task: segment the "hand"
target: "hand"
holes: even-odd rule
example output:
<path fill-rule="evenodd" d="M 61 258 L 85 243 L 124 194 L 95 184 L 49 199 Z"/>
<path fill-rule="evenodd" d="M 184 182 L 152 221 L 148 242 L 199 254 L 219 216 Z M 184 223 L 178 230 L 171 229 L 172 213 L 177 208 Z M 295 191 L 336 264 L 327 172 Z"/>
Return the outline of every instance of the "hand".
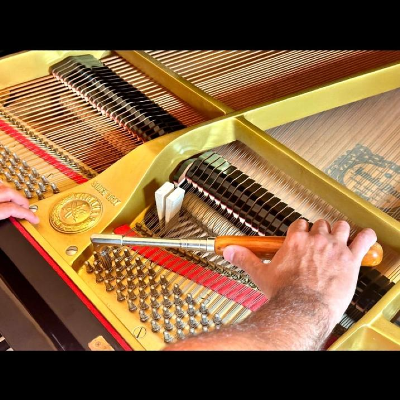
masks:
<path fill-rule="evenodd" d="M 12 216 L 18 218 L 25 219 L 33 224 L 37 224 L 39 222 L 39 218 L 31 211 L 29 209 L 29 201 L 15 190 L 8 187 L 0 182 L 0 220 L 8 218 Z"/>
<path fill-rule="evenodd" d="M 247 249 L 239 246 L 228 246 L 223 253 L 226 260 L 248 272 L 254 282 L 264 293 L 270 299 L 274 297 L 280 289 L 291 287 L 295 290 L 296 288 L 305 289 L 325 304 L 328 310 L 329 328 L 332 329 L 340 320 L 355 292 L 358 274 L 362 259 L 377 239 L 375 232 L 371 229 L 364 229 L 355 238 L 351 244 L 347 247 L 350 231 L 350 225 L 344 221 L 337 221 L 331 228 L 329 223 L 322 219 L 315 222 L 310 231 L 308 222 L 300 218 L 289 227 L 285 241 L 280 249 L 269 264 L 262 263 L 260 259 Z"/>

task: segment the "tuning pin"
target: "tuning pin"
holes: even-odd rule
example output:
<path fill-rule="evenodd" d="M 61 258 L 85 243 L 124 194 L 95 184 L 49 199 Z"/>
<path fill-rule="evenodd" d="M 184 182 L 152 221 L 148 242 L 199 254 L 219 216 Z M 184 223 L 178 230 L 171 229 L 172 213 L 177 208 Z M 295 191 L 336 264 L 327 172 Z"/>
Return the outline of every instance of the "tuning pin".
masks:
<path fill-rule="evenodd" d="M 181 340 L 185 339 L 185 336 L 182 330 L 180 329 L 178 329 L 177 332 L 177 338 Z"/>
<path fill-rule="evenodd" d="M 93 251 L 94 260 L 99 261 L 100 261 L 100 257 L 98 252 L 97 251 Z"/>
<path fill-rule="evenodd" d="M 117 247 L 113 249 L 112 252 L 114 258 L 118 258 L 120 253 L 120 249 L 121 248 Z"/>
<path fill-rule="evenodd" d="M 128 270 L 128 267 L 132 267 L 130 255 L 129 257 L 125 257 L 124 260 L 125 265 L 127 268 Z M 130 268 L 131 273 L 133 274 L 132 268 Z"/>
<path fill-rule="evenodd" d="M 122 269 L 121 268 L 117 268 L 115 269 L 116 273 L 116 277 L 122 280 L 123 278 L 124 280 L 125 276 L 122 272 Z"/>
<path fill-rule="evenodd" d="M 160 284 L 163 285 L 168 286 L 169 283 L 165 276 L 166 275 L 161 275 L 160 280 Z"/>
<path fill-rule="evenodd" d="M 33 197 L 32 193 L 26 188 L 24 188 L 24 192 L 25 196 L 29 199 L 32 199 Z M 7 174 L 6 172 L 5 175 Z M 6 177 L 7 179 L 7 176 Z"/>
<path fill-rule="evenodd" d="M 185 300 L 188 305 L 194 304 L 194 300 L 191 293 L 188 293 Z"/>
<path fill-rule="evenodd" d="M 14 179 L 13 183 L 14 183 L 16 190 L 22 190 L 22 188 L 23 188 L 21 184 L 18 180 Z"/>
<path fill-rule="evenodd" d="M 176 325 L 177 329 L 182 329 L 186 326 L 185 325 L 182 320 L 181 318 L 177 317 L 176 320 Z"/>
<path fill-rule="evenodd" d="M 15 153 L 13 153 L 12 156 L 13 161 L 18 164 L 20 161 L 21 161 L 19 156 Z"/>
<path fill-rule="evenodd" d="M 194 317 L 192 316 L 190 316 L 189 319 L 189 325 L 191 328 L 195 328 L 199 325 L 198 324 Z"/>
<path fill-rule="evenodd" d="M 85 261 L 84 264 L 86 267 L 86 272 L 89 273 L 93 273 L 94 271 L 94 267 L 88 262 L 90 261 Z"/>
<path fill-rule="evenodd" d="M 28 174 L 28 180 L 30 184 L 34 185 L 38 182 L 37 181 L 33 176 L 32 174 Z"/>
<path fill-rule="evenodd" d="M 144 288 L 148 287 L 147 286 L 146 282 L 144 281 L 144 277 L 140 276 L 138 277 L 139 287 Z"/>
<path fill-rule="evenodd" d="M 203 326 L 207 326 L 209 325 L 209 321 L 206 315 L 205 314 L 201 314 L 201 318 L 200 322 Z"/>
<path fill-rule="evenodd" d="M 133 300 L 129 299 L 128 300 L 128 308 L 130 312 L 133 312 L 137 310 L 137 306 L 134 304 Z"/>
<path fill-rule="evenodd" d="M 5 152 L 7 156 L 11 156 L 12 152 L 10 150 L 7 146 L 3 146 Z"/>
<path fill-rule="evenodd" d="M 125 258 L 123 259 L 128 258 L 130 257 L 130 252 L 129 248 L 125 247 L 123 249 L 124 256 Z"/>
<path fill-rule="evenodd" d="M 148 269 L 148 275 L 153 278 L 156 276 L 156 273 L 152 266 L 151 265 Z"/>
<path fill-rule="evenodd" d="M 202 327 L 202 331 L 204 332 L 208 332 L 209 330 L 207 325 L 203 325 Z"/>
<path fill-rule="evenodd" d="M 178 284 L 174 284 L 173 292 L 174 294 L 179 296 L 182 295 L 182 291 L 179 286 Z"/>
<path fill-rule="evenodd" d="M 108 279 L 105 279 L 104 281 L 106 288 L 107 291 L 111 291 L 114 290 L 115 287 L 112 285 Z"/>
<path fill-rule="evenodd" d="M 35 192 L 38 198 L 38 200 L 40 200 L 44 199 L 44 196 L 42 192 L 41 192 L 38 188 Z"/>
<path fill-rule="evenodd" d="M 165 307 L 169 308 L 173 305 L 172 304 L 168 297 L 166 296 L 163 297 L 163 301 L 162 303 Z"/>
<path fill-rule="evenodd" d="M 127 285 L 128 289 L 132 289 L 132 290 L 136 288 L 136 286 L 134 282 L 134 279 L 130 277 L 128 277 L 127 280 Z"/>
<path fill-rule="evenodd" d="M 151 285 L 150 288 L 150 292 L 151 296 L 155 297 L 153 298 L 158 298 L 159 296 L 159 294 L 157 290 L 156 290 L 154 285 Z"/>
<path fill-rule="evenodd" d="M 9 160 L 8 160 L 13 168 L 17 168 L 17 163 L 13 158 L 9 158 Z"/>
<path fill-rule="evenodd" d="M 151 323 L 151 327 L 153 332 L 155 333 L 159 332 L 161 328 L 154 319 L 153 321 L 152 319 Z"/>
<path fill-rule="evenodd" d="M 143 263 L 140 257 L 138 256 L 136 256 L 135 259 L 135 263 L 138 268 L 139 266 L 143 265 Z"/>
<path fill-rule="evenodd" d="M 180 299 L 179 295 L 175 294 L 174 297 L 174 304 L 177 306 L 181 306 L 183 305 L 183 301 Z"/>
<path fill-rule="evenodd" d="M 149 276 L 148 280 L 149 284 L 150 285 L 155 287 L 157 286 L 157 282 L 155 281 L 153 277 Z"/>
<path fill-rule="evenodd" d="M 13 166 L 9 166 L 8 168 L 9 172 L 11 175 L 11 176 L 15 176 L 16 174 L 16 172 Z"/>
<path fill-rule="evenodd" d="M 31 193 L 35 192 L 35 188 L 31 183 L 25 182 L 27 188 Z"/>
<path fill-rule="evenodd" d="M 126 268 L 127 276 L 133 278 L 135 277 L 135 274 L 134 274 L 131 266 L 127 266 Z"/>
<path fill-rule="evenodd" d="M 13 180 L 13 179 L 9 172 L 5 171 L 4 173 L 5 179 L 6 177 L 7 182 L 12 182 Z"/>
<path fill-rule="evenodd" d="M 195 334 L 195 328 L 191 327 L 189 330 L 189 334 L 192 336 L 196 335 Z"/>
<path fill-rule="evenodd" d="M 152 318 L 155 320 L 159 320 L 161 317 L 162 316 L 158 313 L 156 308 L 153 308 L 152 311 Z"/>
<path fill-rule="evenodd" d="M 135 293 L 134 294 L 134 289 L 128 289 L 128 298 L 132 300 L 135 300 L 137 297 Z"/>
<path fill-rule="evenodd" d="M 112 260 L 108 252 L 108 250 L 104 249 L 100 252 L 99 256 L 101 262 L 105 270 L 112 271 L 113 269 L 112 264 Z"/>
<path fill-rule="evenodd" d="M 222 324 L 222 320 L 219 314 L 217 313 L 216 313 L 213 318 L 213 321 L 215 325 L 220 325 Z"/>
<path fill-rule="evenodd" d="M 140 309 L 145 310 L 149 308 L 149 307 L 143 298 L 141 298 L 140 297 L 139 302 Z"/>
<path fill-rule="evenodd" d="M 40 176 L 40 175 L 36 169 L 35 168 L 31 168 L 31 172 L 32 174 L 35 178 L 39 178 Z"/>
<path fill-rule="evenodd" d="M 47 190 L 45 186 L 42 182 L 39 182 L 38 184 L 39 190 L 43 193 L 45 193 Z"/>
<path fill-rule="evenodd" d="M 144 272 L 141 268 L 137 268 L 137 275 L 140 279 L 140 277 L 143 278 L 145 277 L 145 273 Z"/>
<path fill-rule="evenodd" d="M 100 283 L 103 282 L 104 279 L 101 274 L 101 271 L 96 270 L 94 273 L 95 273 L 96 279 L 96 283 Z"/>
<path fill-rule="evenodd" d="M 172 317 L 172 314 L 167 307 L 163 307 L 163 317 L 168 319 Z"/>
<path fill-rule="evenodd" d="M 201 314 L 207 315 L 209 312 L 205 304 L 206 303 L 201 303 L 200 306 L 199 310 Z"/>
<path fill-rule="evenodd" d="M 164 341 L 165 343 L 169 343 L 173 341 L 173 337 L 166 331 L 165 330 L 163 334 L 164 336 Z"/>
<path fill-rule="evenodd" d="M 22 160 L 22 166 L 25 170 L 29 170 L 30 168 L 28 164 L 25 160 Z"/>
<path fill-rule="evenodd" d="M 173 330 L 173 326 L 170 321 L 169 319 L 165 319 L 164 324 L 164 326 L 165 330 L 169 331 Z"/>
<path fill-rule="evenodd" d="M 141 299 L 145 299 L 149 296 L 148 295 L 145 290 L 146 289 L 144 289 L 141 287 L 139 287 L 139 296 Z"/>
<path fill-rule="evenodd" d="M 110 270 L 107 270 L 106 268 L 105 273 L 105 278 L 109 280 L 110 281 L 116 280 L 115 279 L 115 277 L 111 274 Z"/>
<path fill-rule="evenodd" d="M 48 185 L 50 185 L 50 183 L 47 178 L 43 175 L 42 174 L 41 179 L 43 183 L 43 184 Z M 33 168 L 32 171 L 33 173 Z"/>
<path fill-rule="evenodd" d="M 29 174 L 29 173 L 23 166 L 19 166 L 18 169 L 20 175 L 24 176 L 28 176 Z"/>
<path fill-rule="evenodd" d="M 100 262 L 96 260 L 94 260 L 93 265 L 96 271 L 103 272 L 103 269 Z"/>
<path fill-rule="evenodd" d="M 117 296 L 117 300 L 120 301 L 120 302 L 125 300 L 126 298 L 126 297 L 119 288 L 118 290 L 117 288 L 116 292 Z"/>
<path fill-rule="evenodd" d="M 24 184 L 25 182 L 24 177 L 19 173 L 17 173 L 16 176 L 19 182 L 19 183 Z"/>
<path fill-rule="evenodd" d="M 140 321 L 142 322 L 146 322 L 149 318 L 146 314 L 144 310 L 142 308 L 139 312 L 140 317 Z"/>
<path fill-rule="evenodd" d="M 161 294 L 162 292 L 163 296 L 167 296 L 167 297 L 171 295 L 169 294 L 171 294 L 166 285 L 162 285 Z"/>
<path fill-rule="evenodd" d="M 51 183 L 50 185 L 53 192 L 53 194 L 55 194 L 60 193 L 60 191 L 56 184 L 55 183 Z"/>
<path fill-rule="evenodd" d="M 194 316 L 195 314 L 195 309 L 193 305 L 191 304 L 189 304 L 187 312 L 189 316 Z"/>
<path fill-rule="evenodd" d="M 176 310 L 175 313 L 177 317 L 182 318 L 183 318 L 185 314 L 181 307 L 178 304 L 175 309 Z"/>
<path fill-rule="evenodd" d="M 160 306 L 160 305 L 157 301 L 155 297 L 151 297 L 151 306 L 154 308 L 158 309 Z"/>
<path fill-rule="evenodd" d="M 118 289 L 122 291 L 126 289 L 126 288 L 121 279 L 116 279 L 116 284 Z"/>
<path fill-rule="evenodd" d="M 125 267 L 122 263 L 123 259 L 122 257 L 116 257 L 114 261 L 115 261 L 115 264 L 116 268 L 120 270 L 122 274 L 123 270 L 124 272 Z"/>

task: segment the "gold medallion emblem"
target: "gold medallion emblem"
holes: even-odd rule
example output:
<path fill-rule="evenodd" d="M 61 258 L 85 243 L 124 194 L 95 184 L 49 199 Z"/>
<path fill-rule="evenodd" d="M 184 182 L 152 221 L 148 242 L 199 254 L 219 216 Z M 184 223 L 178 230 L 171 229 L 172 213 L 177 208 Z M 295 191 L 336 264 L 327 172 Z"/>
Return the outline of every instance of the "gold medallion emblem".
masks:
<path fill-rule="evenodd" d="M 54 206 L 50 216 L 50 223 L 55 230 L 64 233 L 78 233 L 88 230 L 97 224 L 101 216 L 103 207 L 100 201 L 96 197 L 86 193 L 73 193 L 61 200 Z"/>

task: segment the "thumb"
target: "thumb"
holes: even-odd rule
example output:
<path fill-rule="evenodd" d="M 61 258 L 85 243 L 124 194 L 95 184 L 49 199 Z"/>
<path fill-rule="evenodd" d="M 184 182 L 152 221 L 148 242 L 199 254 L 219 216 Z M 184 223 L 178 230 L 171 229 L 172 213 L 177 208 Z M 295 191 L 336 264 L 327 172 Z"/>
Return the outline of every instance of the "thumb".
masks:
<path fill-rule="evenodd" d="M 223 253 L 224 258 L 229 262 L 234 265 L 242 269 L 248 273 L 254 283 L 263 290 L 267 295 L 265 286 L 266 276 L 268 269 L 268 265 L 263 263 L 256 255 L 247 248 L 235 245 L 231 245 L 226 247 Z"/>

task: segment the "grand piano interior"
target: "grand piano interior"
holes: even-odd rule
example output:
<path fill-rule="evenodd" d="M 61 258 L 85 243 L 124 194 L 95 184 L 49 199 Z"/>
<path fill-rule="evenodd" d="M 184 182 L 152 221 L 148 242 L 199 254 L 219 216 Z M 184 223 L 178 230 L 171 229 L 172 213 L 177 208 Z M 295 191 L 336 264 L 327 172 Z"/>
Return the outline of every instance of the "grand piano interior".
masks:
<path fill-rule="evenodd" d="M 284 235 L 289 224 L 298 218 L 335 220 L 347 219 L 354 234 L 364 227 L 374 228 L 384 248 L 384 260 L 378 267 L 361 269 L 354 298 L 326 344 L 326 349 L 400 349 L 400 272 L 400 112 L 400 51 L 154 51 L 30 51 L 7 55 L 0 59 L 0 179 L 26 196 L 41 222 L 36 226 L 12 218 L 0 223 L 0 350 L 159 350 L 167 343 L 242 320 L 267 300 L 245 273 L 213 254 L 166 249 L 93 247 L 89 236 L 95 232 L 158 237 L 202 237 L 224 234 L 245 235 Z M 166 181 L 183 190 L 183 203 L 178 213 L 165 221 L 156 211 L 154 195 Z"/>

